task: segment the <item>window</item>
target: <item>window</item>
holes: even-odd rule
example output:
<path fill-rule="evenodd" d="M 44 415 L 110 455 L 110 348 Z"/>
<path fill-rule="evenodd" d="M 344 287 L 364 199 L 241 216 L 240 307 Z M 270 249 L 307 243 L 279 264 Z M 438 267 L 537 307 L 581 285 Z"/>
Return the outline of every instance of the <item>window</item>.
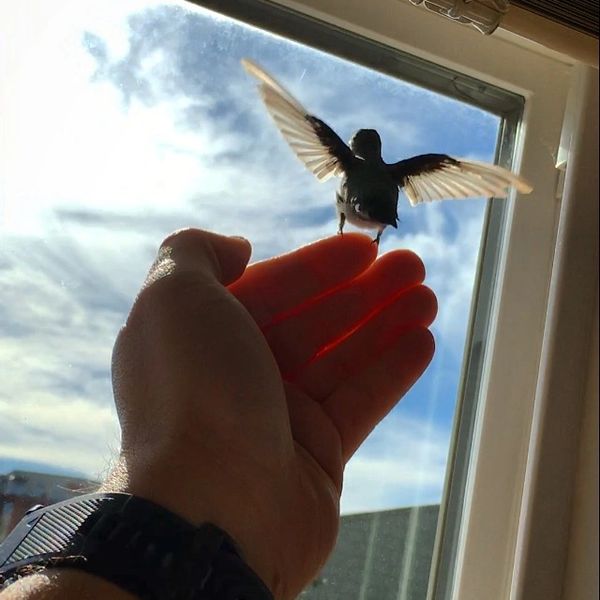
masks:
<path fill-rule="evenodd" d="M 385 159 L 435 151 L 521 166 L 536 188 L 531 198 L 508 202 L 463 201 L 410 208 L 401 202 L 399 231 L 384 233 L 382 251 L 403 245 L 421 253 L 429 270 L 428 280 L 440 299 L 440 314 L 435 326 L 438 350 L 428 373 L 382 424 L 348 467 L 342 507 L 347 514 L 331 569 L 305 592 L 306 598 L 450 598 L 472 598 L 483 580 L 487 598 L 505 597 L 507 554 L 514 553 L 514 515 L 520 498 L 558 214 L 554 163 L 570 75 L 569 66 L 501 39 L 491 41 L 394 0 L 379 0 L 368 14 L 341 3 L 296 2 L 310 19 L 264 1 L 198 2 L 275 33 L 269 33 L 188 4 L 147 1 L 111 3 L 84 11 L 76 5 L 53 3 L 51 15 L 41 2 L 26 20 L 40 36 L 14 38 L 30 48 L 13 61 L 14 93 L 3 98 L 15 118 L 7 139 L 3 186 L 0 311 L 5 386 L 0 397 L 0 473 L 24 469 L 90 478 L 99 477 L 119 444 L 108 370 L 111 345 L 160 239 L 174 229 L 191 224 L 251 238 L 256 260 L 336 232 L 332 186 L 318 184 L 287 149 L 266 114 L 251 82 L 238 65 L 244 55 L 262 64 L 345 139 L 359 127 L 374 126 L 382 133 Z M 360 575 L 356 582 L 338 575 L 351 566 Z M 468 570 L 477 556 L 479 571 Z"/>

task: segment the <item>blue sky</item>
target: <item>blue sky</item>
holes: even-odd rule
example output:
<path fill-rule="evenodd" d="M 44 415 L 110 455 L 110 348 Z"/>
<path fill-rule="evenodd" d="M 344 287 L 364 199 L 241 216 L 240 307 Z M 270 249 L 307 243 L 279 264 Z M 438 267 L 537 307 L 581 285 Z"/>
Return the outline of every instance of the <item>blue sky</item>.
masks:
<path fill-rule="evenodd" d="M 0 96 L 0 111 L 10 123 L 0 153 L 0 271 L 0 471 L 27 467 L 101 477 L 119 446 L 118 428 L 112 402 L 109 368 L 112 342 L 162 238 L 178 227 L 195 226 L 248 237 L 253 243 L 255 261 L 336 232 L 334 201 L 335 182 L 319 183 L 290 151 L 261 104 L 254 83 L 240 67 L 240 58 L 249 56 L 273 74 L 308 108 L 348 140 L 357 128 L 374 127 L 382 134 L 384 158 L 389 161 L 433 151 L 492 161 L 499 119 L 469 106 L 207 12 L 139 0 L 85 5 L 67 0 L 53 4 L 52 11 L 36 0 L 24 26 L 9 29 L 16 52 L 1 65 L 11 78 L 11 93 Z M 435 203 L 412 208 L 401 198 L 399 229 L 385 231 L 380 251 L 403 247 L 417 251 L 426 263 L 429 284 L 440 298 L 440 312 L 434 327 L 438 349 L 429 370 L 397 408 L 379 426 L 347 468 L 342 510 L 355 512 L 434 502 L 440 499 L 485 204 L 482 200 Z"/>

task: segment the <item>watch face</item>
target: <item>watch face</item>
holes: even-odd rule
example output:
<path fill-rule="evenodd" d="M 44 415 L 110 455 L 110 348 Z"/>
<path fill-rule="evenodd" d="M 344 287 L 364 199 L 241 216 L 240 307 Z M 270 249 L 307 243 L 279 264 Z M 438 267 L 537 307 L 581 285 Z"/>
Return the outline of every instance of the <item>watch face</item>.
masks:
<path fill-rule="evenodd" d="M 89 491 L 98 489 L 100 483 L 91 480 L 69 476 L 15 470 L 5 475 L 0 475 L 0 543 L 17 524 L 30 510 L 64 501 L 73 498 L 79 497 Z"/>
<path fill-rule="evenodd" d="M 51 557 L 58 557 L 76 552 L 91 522 L 102 514 L 102 507 L 107 503 L 114 502 L 113 498 L 106 494 L 97 494 L 65 501 L 49 506 L 36 505 L 28 510 L 23 518 L 0 546 L 0 570 L 14 568 L 14 564 L 24 561 L 42 560 Z"/>

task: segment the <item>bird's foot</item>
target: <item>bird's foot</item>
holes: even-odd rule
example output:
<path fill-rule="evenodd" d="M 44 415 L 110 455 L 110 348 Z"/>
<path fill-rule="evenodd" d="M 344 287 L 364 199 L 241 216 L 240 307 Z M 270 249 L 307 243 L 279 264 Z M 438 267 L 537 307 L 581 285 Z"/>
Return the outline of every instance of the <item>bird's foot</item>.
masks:
<path fill-rule="evenodd" d="M 343 229 L 345 224 L 346 218 L 344 213 L 339 213 L 338 231 L 338 235 L 342 235 L 343 237 Z"/>

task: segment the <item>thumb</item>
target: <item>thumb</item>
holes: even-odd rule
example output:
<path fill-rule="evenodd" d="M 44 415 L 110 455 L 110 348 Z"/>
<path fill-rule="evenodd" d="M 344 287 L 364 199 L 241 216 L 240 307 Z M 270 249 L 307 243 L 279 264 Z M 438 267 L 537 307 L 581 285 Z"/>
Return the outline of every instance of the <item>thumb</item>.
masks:
<path fill-rule="evenodd" d="M 148 402 L 139 401 L 140 391 L 148 387 L 159 390 L 186 384 L 181 372 L 197 373 L 198 369 L 191 369 L 188 363 L 202 364 L 206 357 L 196 359 L 218 336 L 211 328 L 218 329 L 220 321 L 214 315 L 225 314 L 234 297 L 223 288 L 243 274 L 252 250 L 249 242 L 242 238 L 232 238 L 197 229 L 185 229 L 172 234 L 164 240 L 142 288 L 135 300 L 125 324 L 118 334 L 113 351 L 113 386 L 124 440 L 138 439 L 134 432 L 144 430 L 145 424 L 159 418 Z M 211 318 L 207 318 L 207 307 L 210 307 Z"/>
<path fill-rule="evenodd" d="M 145 288 L 166 276 L 184 272 L 202 274 L 215 279 L 225 286 L 235 282 L 243 273 L 251 256 L 251 244 L 243 237 L 228 237 L 198 229 L 182 229 L 168 236 L 162 243 L 159 249 L 157 257 L 150 269 L 143 287 Z"/>

